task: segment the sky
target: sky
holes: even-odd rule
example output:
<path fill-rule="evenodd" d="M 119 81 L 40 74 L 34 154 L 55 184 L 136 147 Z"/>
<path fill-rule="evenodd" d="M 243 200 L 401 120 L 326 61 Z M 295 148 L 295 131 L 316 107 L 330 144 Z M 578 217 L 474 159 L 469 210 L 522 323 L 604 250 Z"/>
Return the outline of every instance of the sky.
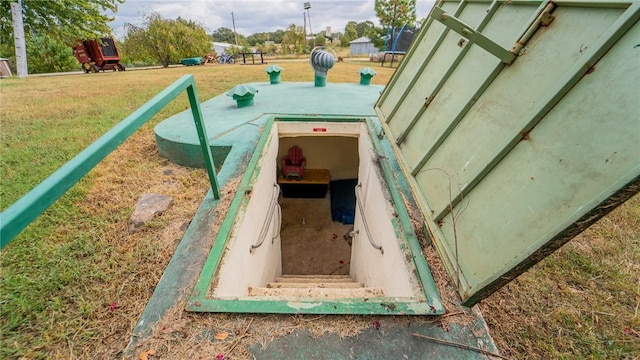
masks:
<path fill-rule="evenodd" d="M 117 39 L 123 39 L 126 24 L 142 25 L 145 12 L 154 11 L 160 14 L 163 18 L 172 19 L 179 17 L 199 22 L 206 28 L 208 34 L 223 26 L 233 30 L 232 11 L 234 16 L 236 31 L 240 34 L 246 36 L 260 32 L 272 32 L 280 29 L 285 30 L 292 22 L 300 26 L 304 26 L 304 6 L 305 0 L 294 1 L 288 0 L 128 0 L 123 4 L 119 5 L 117 13 L 109 15 L 115 18 L 110 24 Z M 374 0 L 310 0 L 311 7 L 309 11 L 310 24 L 314 34 L 325 30 L 326 26 L 331 26 L 333 32 L 344 32 L 345 25 L 352 20 L 359 22 L 370 20 L 380 26 L 374 10 Z M 434 2 L 430 0 L 417 0 L 416 11 L 418 21 L 427 16 Z"/>

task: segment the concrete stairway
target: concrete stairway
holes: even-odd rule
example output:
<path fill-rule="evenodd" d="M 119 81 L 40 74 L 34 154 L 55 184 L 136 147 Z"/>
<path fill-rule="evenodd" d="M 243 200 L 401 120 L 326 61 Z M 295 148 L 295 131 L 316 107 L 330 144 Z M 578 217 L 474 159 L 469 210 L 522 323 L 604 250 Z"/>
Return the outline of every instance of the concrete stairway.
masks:
<path fill-rule="evenodd" d="M 345 298 L 365 298 L 380 297 L 384 296 L 382 289 L 378 288 L 364 287 L 364 284 L 356 282 L 348 275 L 285 275 L 276 278 L 274 282 L 267 283 L 265 287 L 255 288 L 249 287 L 249 296 L 258 297 L 302 298 L 338 299 Z"/>

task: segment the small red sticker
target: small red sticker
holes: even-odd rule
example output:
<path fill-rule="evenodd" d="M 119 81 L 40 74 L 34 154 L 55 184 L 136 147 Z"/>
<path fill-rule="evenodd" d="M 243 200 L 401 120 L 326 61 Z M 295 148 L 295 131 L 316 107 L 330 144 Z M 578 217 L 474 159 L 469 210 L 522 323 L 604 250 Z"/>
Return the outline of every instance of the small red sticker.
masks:
<path fill-rule="evenodd" d="M 316 132 L 325 132 L 328 130 L 325 128 L 313 128 L 313 131 Z"/>

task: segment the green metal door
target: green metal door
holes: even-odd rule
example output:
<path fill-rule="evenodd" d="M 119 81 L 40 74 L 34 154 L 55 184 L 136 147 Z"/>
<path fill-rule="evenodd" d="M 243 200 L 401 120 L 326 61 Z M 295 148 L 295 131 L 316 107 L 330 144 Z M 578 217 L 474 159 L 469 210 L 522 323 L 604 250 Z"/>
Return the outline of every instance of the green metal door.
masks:
<path fill-rule="evenodd" d="M 425 217 L 426 226 L 466 305 L 474 304 L 511 280 L 640 190 L 640 80 L 640 2 L 578 1 L 551 2 L 514 0 L 510 1 L 440 1 L 423 25 L 408 54 L 376 104 L 376 110 L 407 174 Z"/>

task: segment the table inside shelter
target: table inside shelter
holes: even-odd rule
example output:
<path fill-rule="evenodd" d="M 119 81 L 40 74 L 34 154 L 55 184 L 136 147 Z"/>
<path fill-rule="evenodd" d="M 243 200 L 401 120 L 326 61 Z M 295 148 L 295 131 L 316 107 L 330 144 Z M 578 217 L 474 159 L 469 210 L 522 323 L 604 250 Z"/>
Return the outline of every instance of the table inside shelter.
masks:
<path fill-rule="evenodd" d="M 304 169 L 303 176 L 301 177 L 284 177 L 280 172 L 278 179 L 278 183 L 282 189 L 283 197 L 288 198 L 324 198 L 330 181 L 330 173 L 328 169 Z"/>

